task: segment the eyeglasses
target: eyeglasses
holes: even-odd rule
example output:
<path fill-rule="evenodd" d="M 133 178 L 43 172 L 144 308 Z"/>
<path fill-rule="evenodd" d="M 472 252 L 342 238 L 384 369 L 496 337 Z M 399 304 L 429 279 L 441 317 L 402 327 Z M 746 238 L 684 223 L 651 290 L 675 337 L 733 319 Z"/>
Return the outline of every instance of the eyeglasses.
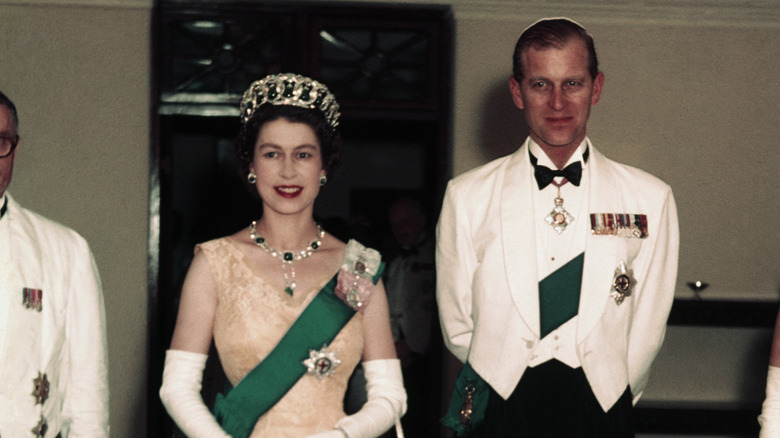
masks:
<path fill-rule="evenodd" d="M 13 151 L 16 147 L 19 140 L 19 135 L 13 136 L 0 136 L 0 159 L 8 157 Z"/>

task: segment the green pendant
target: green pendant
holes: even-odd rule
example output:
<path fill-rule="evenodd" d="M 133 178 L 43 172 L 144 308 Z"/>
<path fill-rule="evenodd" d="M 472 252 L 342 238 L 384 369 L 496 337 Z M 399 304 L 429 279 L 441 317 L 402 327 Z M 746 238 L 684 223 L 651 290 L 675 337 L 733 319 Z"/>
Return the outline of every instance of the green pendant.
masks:
<path fill-rule="evenodd" d="M 286 286 L 288 287 L 285 287 L 285 291 L 288 295 L 292 296 L 293 294 L 293 290 L 290 286 Z"/>

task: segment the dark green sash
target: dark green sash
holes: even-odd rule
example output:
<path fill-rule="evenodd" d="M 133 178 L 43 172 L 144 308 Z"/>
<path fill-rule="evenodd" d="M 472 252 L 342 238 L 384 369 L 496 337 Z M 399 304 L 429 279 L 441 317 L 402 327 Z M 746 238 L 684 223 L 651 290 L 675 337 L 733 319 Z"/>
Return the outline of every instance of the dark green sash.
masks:
<path fill-rule="evenodd" d="M 224 430 L 234 438 L 244 438 L 250 435 L 259 418 L 281 399 L 308 370 L 303 361 L 308 357 L 310 349 L 318 350 L 331 342 L 356 312 L 333 293 L 338 282 L 335 275 L 317 295 L 296 320 L 269 355 L 264 359 L 231 390 L 226 395 L 218 394 L 214 409 L 216 419 Z M 383 262 L 373 280 L 375 284 L 380 277 L 384 267 Z"/>
<path fill-rule="evenodd" d="M 540 324 L 540 337 L 543 338 L 548 334 L 559 327 L 578 313 L 584 258 L 584 252 L 539 282 Z"/>
<path fill-rule="evenodd" d="M 489 386 L 473 369 L 467 361 L 459 373 L 455 381 L 455 386 L 448 411 L 444 417 L 440 420 L 443 425 L 455 431 L 457 437 L 461 438 L 466 436 L 483 423 L 489 396 Z"/>
<path fill-rule="evenodd" d="M 541 338 L 545 336 L 576 315 L 578 310 L 584 259 L 583 252 L 539 283 L 540 320 Z M 447 414 L 441 420 L 442 424 L 454 430 L 459 438 L 467 436 L 483 422 L 489 396 L 489 386 L 471 367 L 468 361 L 461 370 L 455 381 L 455 387 Z"/>

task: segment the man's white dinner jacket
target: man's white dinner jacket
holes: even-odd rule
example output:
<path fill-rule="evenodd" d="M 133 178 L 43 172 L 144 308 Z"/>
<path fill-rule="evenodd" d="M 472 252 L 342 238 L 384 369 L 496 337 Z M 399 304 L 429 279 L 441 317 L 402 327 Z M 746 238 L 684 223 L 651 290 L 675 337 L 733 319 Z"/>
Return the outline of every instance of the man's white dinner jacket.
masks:
<path fill-rule="evenodd" d="M 63 438 L 99 438 L 108 436 L 108 391 L 104 304 L 98 272 L 86 241 L 74 231 L 23 208 L 7 195 L 7 212 L 0 220 L 0 437 L 34 437 L 45 429 L 45 438 L 55 437 L 59 431 Z"/>
<path fill-rule="evenodd" d="M 537 189 L 526 141 L 514 154 L 498 159 L 455 178 L 448 185 L 437 230 L 437 297 L 445 343 L 455 356 L 463 362 L 468 361 L 474 369 L 503 398 L 509 397 L 525 371 L 540 336 L 536 236 L 536 221 L 542 220 L 547 212 L 534 212 L 533 191 Z M 586 176 L 589 180 L 588 213 L 643 214 L 648 218 L 648 237 L 642 238 L 587 234 L 576 338 L 576 353 L 594 393 L 606 412 L 630 385 L 635 403 L 644 389 L 652 363 L 661 345 L 673 299 L 677 267 L 679 237 L 676 207 L 670 187 L 659 179 L 641 170 L 609 160 L 591 146 Z M 609 295 L 617 268 L 622 261 L 626 264 L 634 280 L 629 296 L 620 304 Z"/>

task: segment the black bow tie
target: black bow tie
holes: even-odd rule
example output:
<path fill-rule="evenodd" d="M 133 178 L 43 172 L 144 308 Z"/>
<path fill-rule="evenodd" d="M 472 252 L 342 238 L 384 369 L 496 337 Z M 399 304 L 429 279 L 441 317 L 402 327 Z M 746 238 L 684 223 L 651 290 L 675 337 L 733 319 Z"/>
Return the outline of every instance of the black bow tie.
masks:
<path fill-rule="evenodd" d="M 545 166 L 539 165 L 537 164 L 538 160 L 529 150 L 530 159 L 534 169 L 534 175 L 540 190 L 551 184 L 556 177 L 563 177 L 574 185 L 579 186 L 582 175 L 582 164 L 578 161 L 567 166 L 561 170 L 553 170 Z M 588 152 L 588 148 L 583 154 L 583 161 L 587 162 Z"/>

